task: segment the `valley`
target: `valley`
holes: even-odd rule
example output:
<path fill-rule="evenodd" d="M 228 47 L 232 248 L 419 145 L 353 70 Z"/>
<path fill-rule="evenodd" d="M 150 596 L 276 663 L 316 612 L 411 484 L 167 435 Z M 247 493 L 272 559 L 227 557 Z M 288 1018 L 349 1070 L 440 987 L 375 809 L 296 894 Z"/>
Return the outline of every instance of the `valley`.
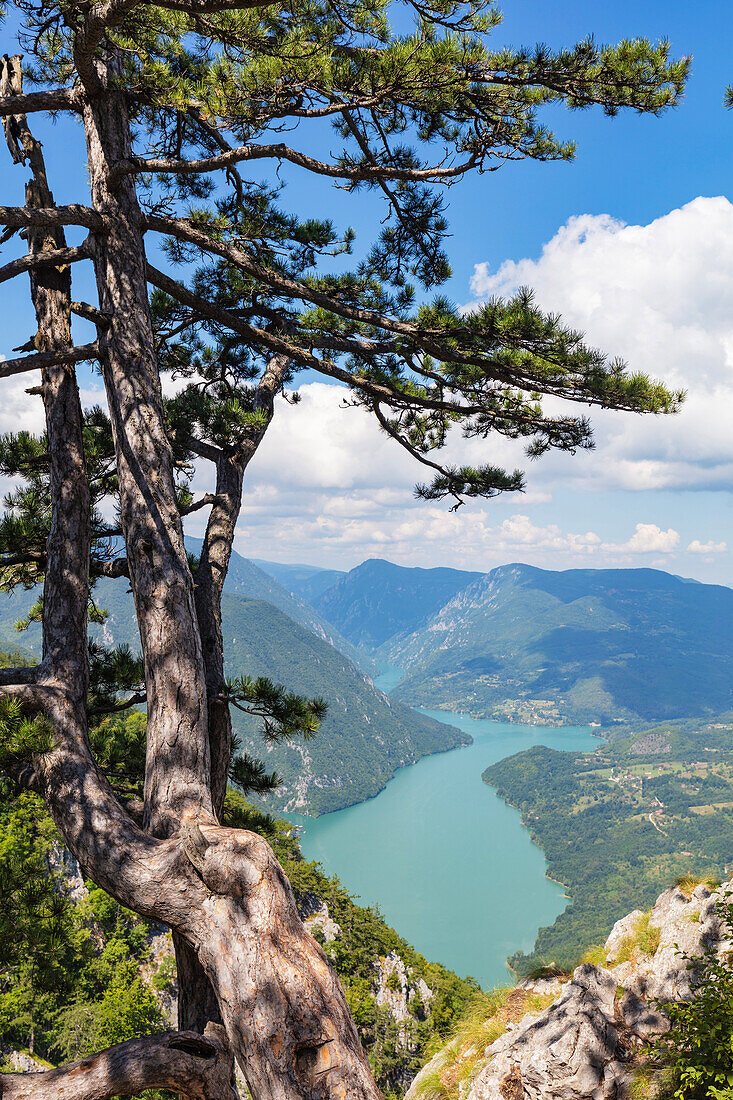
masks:
<path fill-rule="evenodd" d="M 304 851 L 367 903 L 382 906 L 389 921 L 424 953 L 489 986 L 506 980 L 506 957 L 519 972 L 547 962 L 570 965 L 588 944 L 603 939 L 615 918 L 683 873 L 723 874 L 733 839 L 733 763 L 727 670 L 733 662 L 733 592 L 651 570 L 576 570 L 558 574 L 514 564 L 484 574 L 448 569 L 410 569 L 370 560 L 350 572 L 248 561 L 235 554 L 222 604 L 228 675 L 264 675 L 304 695 L 325 697 L 330 707 L 316 738 L 263 746 L 256 720 L 235 711 L 234 728 L 243 745 L 283 778 L 279 790 L 260 801 L 264 808 L 286 813 L 301 826 Z M 91 629 L 108 644 L 138 645 L 129 594 L 101 579 L 94 595 L 107 620 Z M 0 603 L 0 641 L 32 661 L 41 641 L 37 624 L 18 635 L 12 624 L 31 606 L 33 592 L 22 592 Z M 518 915 L 509 929 L 495 898 L 511 895 Z"/>
<path fill-rule="evenodd" d="M 733 705 L 733 590 L 722 586 L 701 584 L 652 569 L 620 569 L 549 571 L 522 564 L 508 564 L 484 574 L 456 570 L 407 568 L 372 559 L 341 576 L 314 599 L 314 608 L 363 653 L 406 670 L 393 698 L 404 703 L 467 713 L 474 717 L 545 724 L 617 724 L 720 713 Z"/>
<path fill-rule="evenodd" d="M 553 573 L 517 564 L 477 576 L 454 570 L 413 570 L 371 560 L 331 582 L 315 602 L 321 613 L 327 608 L 353 645 L 394 663 L 377 683 L 398 699 L 471 733 L 473 747 L 401 771 L 375 800 L 313 821 L 302 819 L 304 848 L 363 896 L 386 906 L 389 918 L 427 952 L 491 985 L 504 979 L 504 951 L 520 974 L 542 965 L 572 966 L 590 944 L 603 940 L 616 919 L 637 904 L 648 904 L 671 880 L 687 874 L 722 877 L 733 845 L 733 724 L 725 711 L 731 701 L 733 591 L 688 581 L 653 570 L 581 570 Z M 516 819 L 494 816 L 502 801 L 519 810 L 531 837 L 548 858 L 550 878 L 565 884 L 554 896 L 528 903 L 537 920 L 516 927 L 517 948 L 508 947 L 489 915 L 496 893 L 516 888 L 524 900 L 524 876 L 531 866 L 513 835 Z M 496 794 L 490 804 L 472 787 L 477 767 Z M 489 929 L 492 948 L 481 937 Z"/>
<path fill-rule="evenodd" d="M 358 651 L 312 608 L 246 559 L 233 554 L 222 606 L 227 677 L 264 676 L 308 697 L 324 697 L 329 708 L 317 737 L 306 743 L 262 744 L 259 721 L 234 708 L 232 715 L 234 732 L 252 755 L 265 757 L 268 771 L 276 771 L 283 781 L 277 795 L 267 801 L 272 809 L 288 808 L 315 814 L 348 806 L 376 795 L 399 768 L 416 761 L 426 754 L 444 751 L 469 742 L 468 734 L 388 698 L 373 686 L 371 675 L 377 667 L 368 655 Z M 95 605 L 105 613 L 103 624 L 90 626 L 90 635 L 108 646 L 126 645 L 139 652 L 139 639 L 130 590 L 116 582 L 101 578 L 94 590 Z M 38 622 L 19 633 L 14 624 L 27 614 L 38 593 L 18 590 L 11 595 L 0 595 L 0 646 L 7 651 L 21 650 L 21 659 L 36 659 L 40 653 L 41 633 Z"/>

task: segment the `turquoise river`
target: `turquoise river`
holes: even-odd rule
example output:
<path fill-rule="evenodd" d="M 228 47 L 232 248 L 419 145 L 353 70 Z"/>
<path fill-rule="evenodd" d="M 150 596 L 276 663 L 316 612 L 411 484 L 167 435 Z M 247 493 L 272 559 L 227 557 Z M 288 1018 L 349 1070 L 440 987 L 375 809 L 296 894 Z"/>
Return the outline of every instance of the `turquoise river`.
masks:
<path fill-rule="evenodd" d="M 314 819 L 291 814 L 302 828 L 302 846 L 306 859 L 317 860 L 365 904 L 377 904 L 390 924 L 425 956 L 465 975 L 473 975 L 486 989 L 507 982 L 506 957 L 518 949 L 531 950 L 538 928 L 553 922 L 568 902 L 562 887 L 546 878 L 546 860 L 521 824 L 519 813 L 502 802 L 480 776 L 487 765 L 537 744 L 563 750 L 590 751 L 599 744 L 587 728 L 526 726 L 474 719 L 450 712 L 425 710 L 427 714 L 469 732 L 475 741 L 471 746 L 427 757 L 401 770 L 378 796 L 358 805 Z M 389 668 L 374 683 L 388 693 L 400 680 L 400 669 Z"/>

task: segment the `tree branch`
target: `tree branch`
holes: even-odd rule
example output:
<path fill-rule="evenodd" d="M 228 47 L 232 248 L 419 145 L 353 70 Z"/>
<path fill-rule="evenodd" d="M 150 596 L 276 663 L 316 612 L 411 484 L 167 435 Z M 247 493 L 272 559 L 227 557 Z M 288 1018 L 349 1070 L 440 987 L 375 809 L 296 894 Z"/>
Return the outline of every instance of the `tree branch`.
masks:
<path fill-rule="evenodd" d="M 160 0 L 157 6 L 174 11 L 179 11 L 191 15 L 198 15 L 215 14 L 221 12 L 238 9 L 247 9 L 257 7 L 263 7 L 273 2 L 273 0 Z"/>
<path fill-rule="evenodd" d="M 233 1083 L 233 1058 L 222 1026 L 210 1025 L 204 1036 L 194 1032 L 173 1032 L 133 1039 L 65 1066 L 38 1073 L 0 1074 L 0 1090 L 4 1100 L 50 1100 L 51 1096 L 70 1100 L 105 1100 L 117 1096 L 129 1096 L 152 1088 L 170 1089 L 192 1100 L 238 1100 L 237 1090 Z"/>
<path fill-rule="evenodd" d="M 200 298 L 181 284 L 147 263 L 146 276 L 151 283 L 194 310 L 204 317 L 222 324 L 246 338 L 262 344 L 272 352 L 337 380 L 393 407 L 407 407 L 415 404 L 423 408 L 448 412 L 454 411 L 466 415 L 483 411 L 482 405 L 463 405 L 443 400 L 433 400 L 413 394 L 406 395 L 386 385 L 352 373 L 328 359 L 320 359 L 304 348 L 300 347 L 273 333 L 242 321 L 235 313 L 216 306 Z M 328 347 L 347 353 L 386 350 L 378 344 L 351 338 L 345 339 L 313 337 L 314 345 Z M 328 306 L 337 312 L 337 306 Z"/>
<path fill-rule="evenodd" d="M 59 89 L 26 93 L 8 96 L 4 95 L 0 96 L 0 117 L 6 117 L 18 114 L 26 114 L 39 112 L 67 110 L 76 112 L 81 109 L 82 101 L 82 93 L 76 89 Z"/>
<path fill-rule="evenodd" d="M 184 516 L 188 515 L 205 507 L 216 504 L 217 498 L 216 494 L 210 494 L 206 493 L 203 497 L 180 510 L 180 514 Z"/>
<path fill-rule="evenodd" d="M 29 227 L 52 228 L 69 225 L 81 226 L 97 231 L 103 231 L 110 225 L 107 217 L 88 207 L 78 204 L 70 204 L 65 206 L 45 208 L 15 207 L 0 206 L 0 224 L 15 228 Z"/>
<path fill-rule="evenodd" d="M 148 215 L 142 220 L 146 228 L 175 237 L 193 245 L 205 253 L 216 255 L 285 297 L 308 302 L 336 315 L 363 325 L 383 329 L 407 340 L 397 354 L 419 349 L 441 362 L 480 368 L 483 382 L 498 383 L 590 405 L 604 405 L 604 396 L 593 396 L 568 369 L 558 370 L 544 382 L 536 372 L 518 365 L 506 367 L 501 361 L 500 348 L 495 359 L 485 354 L 472 354 L 459 350 L 458 341 L 464 337 L 474 347 L 480 346 L 480 334 L 462 326 L 449 329 L 423 328 L 418 324 L 348 304 L 305 283 L 298 282 L 255 261 L 242 249 L 206 234 L 187 220 Z M 413 393 L 409 395 L 344 370 L 329 360 L 322 360 L 270 333 L 240 321 L 230 313 L 229 328 L 260 342 L 274 352 L 282 352 L 293 360 L 363 391 L 386 403 L 403 407 L 416 406 L 468 416 L 485 413 L 485 406 L 425 398 Z M 349 338 L 341 343 L 333 337 L 323 339 L 316 334 L 304 337 L 313 347 L 328 346 L 347 353 L 377 351 L 377 347 Z M 533 355 L 556 367 L 563 367 L 562 361 L 544 349 L 521 337 L 507 339 L 507 347 Z M 198 309 L 200 301 L 183 287 L 185 298 L 172 290 L 167 292 Z M 156 279 L 150 276 L 150 281 L 166 289 L 157 278 L 168 279 L 156 272 Z M 201 307 L 202 316 L 214 315 Z M 445 379 L 445 388 L 451 390 L 450 381 Z M 420 365 L 410 364 L 419 373 Z"/>
<path fill-rule="evenodd" d="M 203 458 L 214 463 L 218 462 L 224 453 L 222 449 L 204 441 L 192 436 L 185 436 L 180 439 L 183 446 Z"/>
<path fill-rule="evenodd" d="M 318 174 L 340 179 L 363 181 L 386 179 L 413 182 L 452 178 L 463 174 L 475 166 L 476 158 L 472 157 L 462 164 L 450 167 L 437 166 L 421 169 L 402 169 L 389 166 L 369 165 L 350 167 L 330 165 L 309 156 L 282 143 L 269 145 L 247 145 L 234 148 L 211 157 L 197 160 L 154 158 L 133 158 L 117 163 L 110 173 L 110 186 L 115 186 L 124 175 L 143 172 L 188 174 L 213 172 L 244 161 L 264 159 L 275 159 L 287 161 Z"/>
<path fill-rule="evenodd" d="M 98 327 L 104 329 L 108 327 L 110 323 L 109 316 L 87 302 L 71 301 L 70 308 L 72 313 L 94 324 Z"/>
<path fill-rule="evenodd" d="M 105 714 L 111 714 L 121 712 L 146 701 L 147 697 L 146 692 L 136 692 L 126 699 L 114 704 L 103 706 L 94 707 L 89 710 L 89 716 L 95 716 Z"/>
<path fill-rule="evenodd" d="M 38 683 L 41 671 L 41 665 L 27 666 L 15 668 L 10 668 L 0 669 L 0 687 L 31 686 Z"/>
<path fill-rule="evenodd" d="M 116 579 L 123 577 L 129 577 L 129 564 L 126 557 L 119 557 L 110 561 L 102 561 L 92 558 L 90 568 L 91 575 Z"/>
<path fill-rule="evenodd" d="M 56 350 L 40 352 L 10 360 L 0 361 L 0 377 L 5 377 L 37 369 L 42 369 L 56 365 L 70 364 L 98 358 L 98 346 L 95 342 L 90 344 Z"/>
<path fill-rule="evenodd" d="M 14 260 L 0 268 L 0 283 L 4 282 L 27 271 L 35 270 L 42 266 L 49 266 L 60 267 L 81 260 L 91 258 L 91 242 L 88 238 L 83 244 L 79 246 L 45 251 L 37 254 L 27 254 Z"/>
<path fill-rule="evenodd" d="M 397 431 L 393 427 L 384 416 L 378 404 L 375 403 L 372 408 L 377 420 L 384 431 L 401 446 L 417 461 L 421 464 L 426 466 L 443 475 L 448 475 L 445 468 L 429 459 L 423 454 L 415 448 Z"/>
<path fill-rule="evenodd" d="M 375 311 L 349 306 L 305 284 L 294 281 L 269 269 L 253 260 L 242 250 L 215 238 L 198 229 L 186 220 L 152 215 L 148 215 L 142 220 L 145 228 L 172 236 L 192 244 L 204 251 L 219 256 L 238 267 L 247 274 L 290 297 L 308 301 L 338 315 L 370 325 L 374 325 L 414 339 L 421 332 L 416 325 L 390 318 Z"/>

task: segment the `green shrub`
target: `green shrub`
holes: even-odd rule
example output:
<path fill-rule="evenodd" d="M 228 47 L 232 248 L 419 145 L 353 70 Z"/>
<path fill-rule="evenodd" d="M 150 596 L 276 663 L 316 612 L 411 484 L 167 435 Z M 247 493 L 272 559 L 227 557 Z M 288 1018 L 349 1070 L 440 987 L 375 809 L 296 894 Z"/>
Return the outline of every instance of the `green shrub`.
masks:
<path fill-rule="evenodd" d="M 153 976 L 151 984 L 154 989 L 161 992 L 172 987 L 176 980 L 177 974 L 175 958 L 172 956 L 166 956 L 161 962 L 157 970 Z"/>
<path fill-rule="evenodd" d="M 389 975 L 386 983 L 387 989 L 393 992 L 399 993 L 402 987 L 398 973 L 394 969 Z"/>
<path fill-rule="evenodd" d="M 694 997 L 689 1001 L 680 1001 L 660 1006 L 670 1019 L 670 1031 L 656 1040 L 654 1051 L 673 1078 L 675 1100 L 733 1100 L 733 959 L 730 954 L 719 958 L 713 947 L 706 947 L 702 956 L 685 956 L 690 971 Z M 730 901 L 731 894 L 725 894 L 725 901 L 719 903 L 717 909 L 726 937 L 733 937 L 733 905 Z"/>

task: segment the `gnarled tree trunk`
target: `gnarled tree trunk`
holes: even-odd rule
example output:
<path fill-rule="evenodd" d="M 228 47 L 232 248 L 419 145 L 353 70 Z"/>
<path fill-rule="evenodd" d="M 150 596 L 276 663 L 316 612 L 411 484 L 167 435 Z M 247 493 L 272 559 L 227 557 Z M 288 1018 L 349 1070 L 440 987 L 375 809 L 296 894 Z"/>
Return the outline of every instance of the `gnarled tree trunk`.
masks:
<path fill-rule="evenodd" d="M 171 1089 L 192 1100 L 239 1100 L 233 1080 L 233 1058 L 222 1029 L 209 1027 L 205 1036 L 190 1032 L 168 1033 L 130 1040 L 65 1066 L 41 1072 L 0 1074 L 0 1095 L 6 1100 L 109 1100 L 114 1097 L 132 1095 L 154 1087 Z"/>
<path fill-rule="evenodd" d="M 269 845 L 254 833 L 221 828 L 215 814 L 225 788 L 229 738 L 228 713 L 217 711 L 223 674 L 220 603 L 248 449 L 221 464 L 217 510 L 212 514 L 200 579 L 212 602 L 195 606 L 194 588 L 184 548 L 147 300 L 141 220 L 133 186 L 126 177 L 115 191 L 107 180 L 116 163 L 129 155 L 129 126 L 124 98 L 107 89 L 109 71 L 87 65 L 81 55 L 76 62 L 87 88 L 80 99 L 87 139 L 92 199 L 93 256 L 104 323 L 97 342 L 112 422 L 120 489 L 121 518 L 145 663 L 148 715 L 144 829 L 128 815 L 97 768 L 89 748 L 85 711 L 87 683 L 86 626 L 89 565 L 89 499 L 82 444 L 82 417 L 73 369 L 61 356 L 69 342 L 67 283 L 50 311 L 39 310 L 39 345 L 58 353 L 63 365 L 50 367 L 44 378 L 53 516 L 46 566 L 47 605 L 44 611 L 44 660 L 39 668 L 9 690 L 51 718 L 56 735 L 53 749 L 36 757 L 34 777 L 65 840 L 87 874 L 125 906 L 170 926 L 207 978 L 233 1051 L 256 1100 L 377 1100 L 378 1095 L 342 990 L 328 959 L 299 919 L 292 891 Z M 269 413 L 285 367 L 274 363 L 263 378 L 259 398 Z M 216 752 L 210 750 L 210 713 Z"/>

